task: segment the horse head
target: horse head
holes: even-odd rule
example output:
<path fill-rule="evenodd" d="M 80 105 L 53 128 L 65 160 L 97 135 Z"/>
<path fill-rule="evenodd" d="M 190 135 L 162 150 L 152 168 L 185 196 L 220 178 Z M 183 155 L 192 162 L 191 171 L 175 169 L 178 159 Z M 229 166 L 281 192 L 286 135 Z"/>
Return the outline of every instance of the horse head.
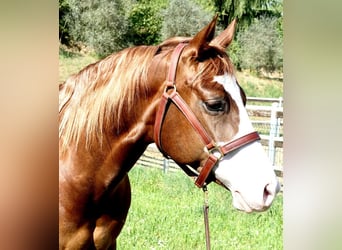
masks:
<path fill-rule="evenodd" d="M 159 58 L 153 66 L 149 77 L 151 81 L 159 78 L 159 82 L 156 86 L 159 90 L 156 99 L 160 104 L 156 116 L 156 121 L 154 127 L 154 140 L 162 152 L 180 165 L 190 175 L 198 175 L 196 184 L 200 187 L 214 179 L 232 192 L 234 207 L 245 212 L 262 211 L 268 209 L 280 188 L 272 166 L 259 141 L 259 136 L 254 130 L 245 108 L 246 100 L 245 93 L 238 83 L 234 74 L 234 68 L 226 51 L 233 39 L 236 23 L 235 19 L 222 33 L 215 37 L 216 17 L 211 22 L 191 39 L 179 38 L 174 38 L 167 40 L 160 45 Z"/>

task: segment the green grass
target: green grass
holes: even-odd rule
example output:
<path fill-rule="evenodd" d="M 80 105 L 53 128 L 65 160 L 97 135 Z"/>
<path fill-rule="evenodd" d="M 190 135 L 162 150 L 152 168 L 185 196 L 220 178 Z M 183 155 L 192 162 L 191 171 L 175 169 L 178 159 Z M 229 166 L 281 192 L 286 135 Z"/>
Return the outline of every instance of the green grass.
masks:
<path fill-rule="evenodd" d="M 256 97 L 267 97 L 278 98 L 283 96 L 283 81 L 279 78 L 275 78 L 259 77 L 252 73 L 247 71 L 243 71 L 245 72 L 237 72 L 237 76 L 236 76 L 241 86 L 244 90 L 245 91 L 247 96 Z"/>
<path fill-rule="evenodd" d="M 72 75 L 72 74 L 76 73 L 86 66 L 99 60 L 97 56 L 93 54 L 89 53 L 87 54 L 83 54 L 78 52 L 74 52 L 69 50 L 62 46 L 59 50 L 59 81 L 62 82 L 66 80 L 68 76 Z"/>
<path fill-rule="evenodd" d="M 118 250 L 147 249 L 205 249 L 205 237 L 202 207 L 203 203 L 203 194 L 184 173 L 180 171 L 164 174 L 162 170 L 136 166 L 129 172 L 132 188 L 132 203 L 126 223 L 118 239 Z M 283 249 L 282 234 L 282 194 L 278 195 L 270 209 L 266 212 L 247 214 L 236 210 L 232 207 L 231 194 L 221 187 L 215 184 L 208 185 L 209 193 L 209 217 L 212 249 L 231 249 L 238 250 L 253 249 L 257 250 L 270 249 L 274 250 Z"/>

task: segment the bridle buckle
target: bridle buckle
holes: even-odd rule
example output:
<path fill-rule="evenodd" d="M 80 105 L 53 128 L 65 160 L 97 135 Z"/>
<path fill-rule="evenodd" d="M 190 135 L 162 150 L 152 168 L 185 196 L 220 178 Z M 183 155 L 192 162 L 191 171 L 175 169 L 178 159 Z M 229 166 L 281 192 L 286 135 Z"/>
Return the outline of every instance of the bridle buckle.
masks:
<path fill-rule="evenodd" d="M 207 150 L 210 152 L 208 153 L 214 156 L 219 160 L 221 160 L 225 155 L 223 151 L 221 146 L 214 144 L 212 148 Z"/>
<path fill-rule="evenodd" d="M 168 93 L 171 89 L 173 94 L 174 93 L 177 92 L 176 85 L 174 84 L 168 84 L 165 86 L 164 93 Z"/>

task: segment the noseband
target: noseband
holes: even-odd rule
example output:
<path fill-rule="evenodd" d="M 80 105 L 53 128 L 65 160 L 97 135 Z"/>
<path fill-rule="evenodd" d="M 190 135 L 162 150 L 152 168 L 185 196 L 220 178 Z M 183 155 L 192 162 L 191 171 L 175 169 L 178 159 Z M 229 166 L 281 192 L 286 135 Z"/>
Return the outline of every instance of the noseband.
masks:
<path fill-rule="evenodd" d="M 214 166 L 226 155 L 230 152 L 235 150 L 245 145 L 260 139 L 259 134 L 255 131 L 233 140 L 222 145 L 218 145 L 209 135 L 197 118 L 183 99 L 178 93 L 176 89 L 176 74 L 178 62 L 181 54 L 187 43 L 180 43 L 174 50 L 171 59 L 171 63 L 166 81 L 165 91 L 162 96 L 157 113 L 154 128 L 154 136 L 155 142 L 159 149 L 166 157 L 170 158 L 163 149 L 161 138 L 161 131 L 164 119 L 167 113 L 170 102 L 176 105 L 177 107 L 187 119 L 194 129 L 199 135 L 209 153 L 209 155 L 200 173 L 191 169 L 189 166 L 180 164 L 180 166 L 188 175 L 192 177 L 196 176 L 195 184 L 201 188 L 204 186 Z"/>

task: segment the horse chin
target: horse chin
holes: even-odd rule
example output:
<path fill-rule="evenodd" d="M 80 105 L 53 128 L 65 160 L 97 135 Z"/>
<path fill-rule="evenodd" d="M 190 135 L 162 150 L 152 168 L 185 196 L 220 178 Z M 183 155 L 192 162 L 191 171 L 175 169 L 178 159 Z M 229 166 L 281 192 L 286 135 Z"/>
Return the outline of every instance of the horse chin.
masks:
<path fill-rule="evenodd" d="M 242 195 L 237 191 L 232 191 L 233 201 L 233 206 L 238 210 L 248 213 L 256 212 L 260 212 L 264 211 L 268 209 L 268 207 L 254 207 L 246 202 Z"/>
<path fill-rule="evenodd" d="M 238 210 L 246 213 L 259 212 L 266 210 L 268 209 L 266 208 L 260 208 L 254 207 L 248 204 L 240 193 L 239 191 L 233 189 L 230 184 L 225 184 L 225 182 L 220 182 L 220 185 L 224 186 L 226 188 L 231 192 L 233 201 L 232 202 L 233 207 Z"/>

